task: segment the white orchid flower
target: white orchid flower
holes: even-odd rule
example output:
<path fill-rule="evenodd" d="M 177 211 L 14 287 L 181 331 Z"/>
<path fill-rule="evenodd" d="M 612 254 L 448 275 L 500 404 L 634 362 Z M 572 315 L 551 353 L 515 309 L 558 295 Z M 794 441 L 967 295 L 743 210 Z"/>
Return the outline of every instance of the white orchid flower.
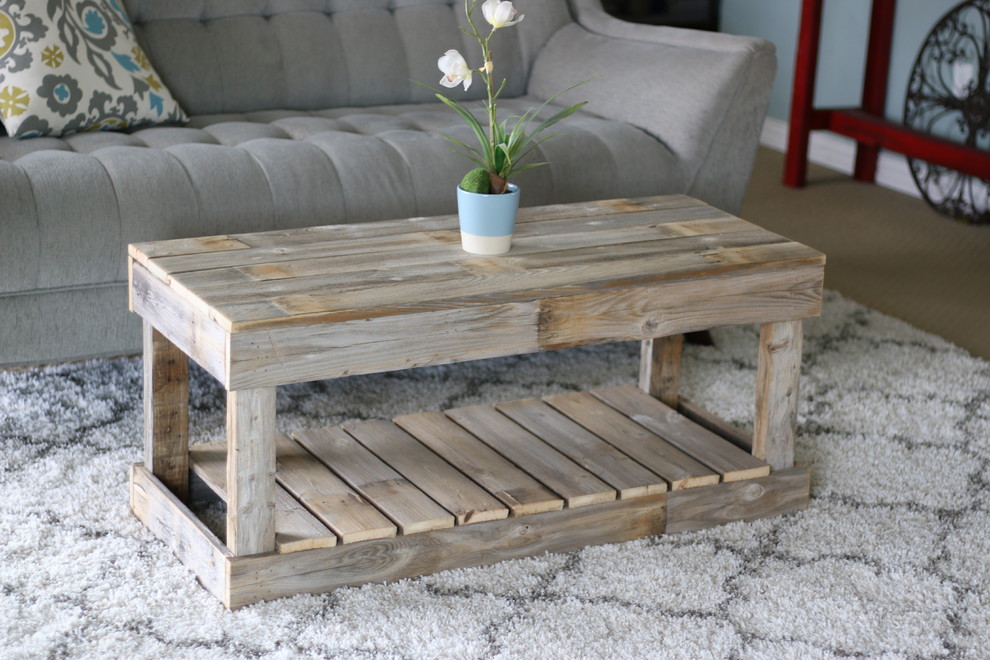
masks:
<path fill-rule="evenodd" d="M 491 26 L 496 29 L 513 25 L 518 23 L 523 20 L 524 15 L 519 15 L 517 19 L 513 20 L 516 16 L 517 12 L 511 1 L 503 0 L 486 0 L 482 7 L 484 17 Z"/>
<path fill-rule="evenodd" d="M 439 83 L 447 88 L 452 88 L 463 82 L 464 89 L 468 90 L 472 81 L 472 72 L 463 56 L 455 49 L 450 49 L 438 61 L 438 67 L 445 74 Z"/>
<path fill-rule="evenodd" d="M 447 51 L 437 62 L 444 75 L 440 82 L 443 87 L 454 88 L 463 83 L 465 91 L 470 88 L 473 73 L 480 73 L 487 96 L 485 107 L 488 125 L 486 129 L 472 111 L 443 92 L 436 90 L 435 97 L 458 113 L 465 121 L 478 139 L 478 146 L 473 146 L 448 137 L 468 159 L 480 166 L 481 172 L 487 172 L 491 192 L 498 194 L 506 192 L 509 177 L 514 173 L 546 164 L 538 163 L 519 166 L 519 161 L 523 159 L 537 146 L 552 136 L 537 137 L 544 130 L 579 110 L 585 103 L 578 103 L 558 112 L 548 119 L 541 121 L 535 129 L 529 129 L 531 122 L 562 94 L 572 89 L 575 85 L 552 96 L 541 106 L 516 117 L 512 126 L 510 118 L 499 124 L 496 117 L 496 101 L 502 93 L 505 83 L 497 84 L 494 75 L 495 68 L 489 43 L 494 32 L 500 28 L 518 24 L 525 17 L 517 14 L 512 2 L 507 0 L 484 0 L 482 8 L 484 17 L 491 27 L 491 31 L 483 36 L 473 15 L 479 0 L 462 0 L 469 28 L 460 27 L 462 31 L 480 45 L 482 66 L 472 70 L 459 52 L 453 49 Z"/>

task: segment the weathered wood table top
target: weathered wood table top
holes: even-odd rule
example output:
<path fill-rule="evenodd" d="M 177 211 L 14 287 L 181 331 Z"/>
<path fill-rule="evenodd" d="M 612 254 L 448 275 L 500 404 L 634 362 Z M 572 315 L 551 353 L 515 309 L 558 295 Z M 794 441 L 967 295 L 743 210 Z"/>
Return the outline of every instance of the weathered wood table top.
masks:
<path fill-rule="evenodd" d="M 604 341 L 643 339 L 724 325 L 799 319 L 819 314 L 825 255 L 691 198 L 674 196 L 521 209 L 511 252 L 495 257 L 469 255 L 459 248 L 456 216 L 425 218 L 364 225 L 339 225 L 131 245 L 131 307 L 232 390 L 582 345 Z M 332 354 L 332 363 L 313 359 L 318 353 Z"/>

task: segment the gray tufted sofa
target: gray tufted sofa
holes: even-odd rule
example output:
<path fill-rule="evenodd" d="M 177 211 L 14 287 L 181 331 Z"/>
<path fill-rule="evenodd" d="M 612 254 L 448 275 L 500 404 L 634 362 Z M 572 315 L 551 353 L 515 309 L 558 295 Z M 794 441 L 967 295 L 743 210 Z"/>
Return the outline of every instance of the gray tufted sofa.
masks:
<path fill-rule="evenodd" d="M 463 11 L 462 0 L 125 0 L 144 50 L 190 118 L 188 125 L 18 140 L 0 136 L 0 365 L 30 364 L 139 352 L 140 320 L 126 311 L 126 247 L 129 242 L 451 213 L 455 211 L 455 186 L 469 166 L 440 135 L 472 139 L 459 118 L 414 81 L 437 84 L 436 58 L 451 47 L 476 60 L 475 44 L 459 32 Z M 586 111 L 565 121 L 536 157 L 552 164 L 518 175 L 523 205 L 685 192 L 731 212 L 738 210 L 749 174 L 775 68 L 773 46 L 758 39 L 623 23 L 604 14 L 599 0 L 515 0 L 524 22 L 499 32 L 493 47 L 498 75 L 509 79 L 499 114 L 520 113 L 576 81 L 596 77 L 559 101 L 563 105 L 587 99 Z M 460 98 L 481 98 L 481 84 L 454 93 Z"/>

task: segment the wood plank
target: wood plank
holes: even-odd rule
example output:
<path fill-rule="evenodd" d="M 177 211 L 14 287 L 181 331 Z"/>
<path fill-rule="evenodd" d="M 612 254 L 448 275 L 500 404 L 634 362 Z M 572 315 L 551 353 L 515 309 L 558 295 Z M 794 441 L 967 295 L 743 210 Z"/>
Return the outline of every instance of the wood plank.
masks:
<path fill-rule="evenodd" d="M 442 530 L 286 555 L 232 559 L 230 565 L 230 597 L 226 604 L 231 608 L 302 592 L 322 593 L 344 586 L 355 586 L 371 582 L 386 582 L 453 569 L 470 567 L 553 552 L 564 552 L 591 545 L 626 541 L 664 532 L 666 493 L 523 517 L 517 517 Z"/>
<path fill-rule="evenodd" d="M 368 503 L 323 464 L 287 435 L 279 434 L 276 442 L 277 460 L 277 480 L 281 485 L 339 537 L 342 544 L 378 538 L 395 536 L 397 532 L 396 526 L 374 507 Z"/>
<path fill-rule="evenodd" d="M 366 310 L 351 310 L 354 319 L 342 322 L 242 331 L 231 336 L 230 384 L 235 387 L 254 387 L 452 362 L 581 345 L 609 340 L 640 339 L 665 331 L 700 329 L 725 321 L 752 322 L 820 313 L 822 269 L 815 265 L 782 285 L 780 276 L 769 273 L 738 275 L 696 283 L 680 282 L 526 303 L 454 305 L 451 309 L 395 310 L 395 314 L 379 318 L 365 318 Z"/>
<path fill-rule="evenodd" d="M 135 259 L 147 267 L 152 259 L 173 255 L 187 255 L 206 254 L 231 250 L 242 250 L 250 247 L 250 246 L 228 235 L 218 235 L 214 236 L 183 238 L 161 241 L 136 243 L 128 245 L 128 253 L 130 257 Z"/>
<path fill-rule="evenodd" d="M 234 556 L 272 552 L 275 548 L 274 504 L 275 496 L 275 388 L 260 388 L 251 390 L 231 391 L 227 393 L 227 512 L 227 544 Z"/>
<path fill-rule="evenodd" d="M 438 309 L 427 313 L 356 319 L 334 323 L 242 332 L 231 336 L 230 384 L 234 387 L 256 387 L 402 369 L 529 352 L 538 349 L 537 326 L 540 307 L 536 304 L 495 304 L 464 308 Z"/>
<path fill-rule="evenodd" d="M 447 277 L 408 279 L 402 282 L 374 284 L 347 291 L 336 289 L 331 281 L 294 282 L 292 292 L 281 288 L 257 287 L 248 292 L 236 292 L 210 299 L 208 303 L 223 312 L 218 316 L 234 332 L 256 329 L 269 329 L 301 324 L 346 320 L 362 316 L 370 318 L 394 314 L 405 314 L 490 303 L 525 302 L 587 292 L 596 293 L 678 279 L 700 291 L 706 290 L 708 278 L 744 270 L 755 271 L 764 275 L 764 283 L 781 285 L 782 278 L 771 269 L 772 265 L 794 269 L 804 266 L 820 267 L 814 260 L 800 256 L 801 246 L 788 244 L 778 249 L 780 259 L 775 262 L 748 262 L 724 249 L 723 254 L 706 255 L 710 260 L 692 252 L 669 255 L 659 260 L 656 255 L 623 262 L 602 264 L 593 272 L 579 261 L 572 265 L 534 271 L 531 265 L 519 264 L 511 269 L 518 273 L 540 272 L 540 276 L 513 274 L 508 267 L 512 265 L 512 257 L 501 257 L 499 271 L 480 277 L 474 272 L 452 272 Z M 657 336 L 657 327 L 651 327 L 647 336 Z M 641 337 L 646 333 L 638 331 L 634 336 Z M 793 259 L 787 263 L 788 249 Z M 717 262 L 720 255 L 726 263 Z"/>
<path fill-rule="evenodd" d="M 397 250 L 402 244 L 428 250 L 438 247 L 438 243 L 429 236 L 434 232 L 458 229 L 456 216 L 439 216 L 435 218 L 367 223 L 351 225 L 331 225 L 234 235 L 246 249 L 202 253 L 184 252 L 181 245 L 172 250 L 168 240 L 163 248 L 158 248 L 153 258 L 144 257 L 154 270 L 174 275 L 273 264 L 320 256 L 345 257 L 379 251 Z M 141 252 L 145 252 L 145 245 L 138 245 Z"/>
<path fill-rule="evenodd" d="M 570 220 L 586 218 L 603 218 L 606 225 L 627 214 L 636 214 L 646 212 L 665 212 L 677 215 L 697 211 L 728 215 L 724 212 L 687 195 L 673 194 L 635 198 L 621 198 L 520 208 L 517 218 L 517 225 L 540 225 L 540 232 L 553 226 L 546 224 L 562 220 Z"/>
<path fill-rule="evenodd" d="M 276 550 L 281 553 L 293 552 L 321 547 L 331 547 L 337 544 L 337 536 L 311 514 L 280 485 L 276 485 L 274 522 Z M 224 441 L 191 446 L 189 450 L 190 470 L 197 476 L 218 496 L 225 502 L 227 501 L 226 470 L 227 447 Z"/>
<path fill-rule="evenodd" d="M 668 336 L 646 339 L 641 344 L 639 386 L 644 392 L 672 407 L 676 407 L 679 399 L 681 358 L 684 337 L 682 333 Z"/>
<path fill-rule="evenodd" d="M 349 243 L 376 247 L 382 242 L 407 241 L 408 234 L 420 232 L 457 231 L 456 215 L 429 217 L 367 223 L 319 226 L 260 232 L 133 244 L 130 248 L 131 255 L 146 265 L 150 259 L 157 259 L 160 267 L 174 273 L 219 267 L 245 265 L 279 259 L 281 253 L 292 259 L 307 253 L 295 249 L 334 250 L 333 254 L 343 254 L 352 249 Z M 709 219 L 721 221 L 727 219 L 750 228 L 754 226 L 686 195 L 665 195 L 635 199 L 618 199 L 520 208 L 517 218 L 517 229 L 520 235 L 556 235 L 561 227 L 582 226 L 585 231 L 597 230 L 606 234 L 613 227 L 628 224 L 662 224 Z M 194 259 L 165 261 L 165 257 L 192 255 L 213 252 L 212 245 L 218 250 L 239 250 L 238 255 L 226 254 L 218 261 L 198 262 Z M 640 219 L 645 214 L 649 214 L 649 220 Z"/>
<path fill-rule="evenodd" d="M 414 276 L 433 268 L 477 263 L 524 264 L 531 270 L 585 264 L 628 261 L 655 253 L 710 253 L 707 257 L 715 257 L 719 248 L 736 249 L 746 247 L 769 249 L 790 244 L 786 239 L 732 216 L 705 217 L 701 223 L 692 224 L 690 217 L 674 221 L 674 216 L 657 223 L 655 214 L 633 214 L 611 220 L 611 224 L 595 219 L 565 221 L 553 234 L 521 231 L 519 250 L 495 259 L 470 257 L 454 246 L 438 245 L 426 234 L 413 234 L 379 239 L 373 242 L 362 240 L 296 245 L 289 244 L 264 248 L 149 260 L 149 269 L 165 282 L 173 280 L 196 282 L 198 291 L 208 291 L 211 285 L 210 278 L 233 269 L 250 272 L 252 268 L 274 268 L 276 273 L 296 262 L 312 261 L 315 265 L 342 262 L 340 266 L 309 268 L 311 276 L 333 273 L 344 276 L 388 263 L 385 257 L 395 254 L 397 258 L 412 259 L 401 268 Z M 804 255 L 818 254 L 805 246 Z M 423 245 L 409 246 L 412 239 Z M 660 263 L 653 266 L 667 268 L 669 264 Z M 588 233 L 591 227 L 600 227 L 598 231 Z M 243 285 L 234 290 L 251 288 Z"/>
<path fill-rule="evenodd" d="M 774 470 L 786 469 L 793 466 L 802 350 L 802 321 L 797 320 L 789 322 L 764 323 L 761 327 L 756 383 L 756 410 L 754 418 L 753 455 L 768 462 Z"/>
<path fill-rule="evenodd" d="M 544 397 L 545 401 L 558 410 L 665 479 L 673 491 L 718 483 L 720 477 L 717 473 L 590 394 L 581 392 Z"/>
<path fill-rule="evenodd" d="M 708 267 L 719 266 L 755 265 L 776 259 L 773 255 L 784 255 L 794 253 L 806 258 L 818 255 L 813 250 L 756 226 L 743 227 L 732 225 L 730 231 L 697 235 L 685 235 L 669 237 L 659 236 L 653 239 L 618 245 L 603 245 L 593 242 L 569 249 L 558 249 L 506 257 L 531 271 L 594 266 L 588 279 L 593 281 L 595 269 L 642 261 L 648 262 L 651 255 L 665 257 L 645 267 L 651 272 L 668 274 L 695 268 L 701 264 Z"/>
<path fill-rule="evenodd" d="M 181 500 L 187 500 L 189 487 L 188 447 L 189 413 L 188 359 L 185 354 L 153 327 L 146 319 L 143 324 L 144 451 L 145 466 Z"/>
<path fill-rule="evenodd" d="M 692 422 L 668 406 L 634 386 L 623 386 L 592 391 L 594 396 L 720 474 L 723 481 L 729 482 L 765 476 L 770 473 L 770 466 L 710 431 Z"/>
<path fill-rule="evenodd" d="M 562 509 L 565 501 L 441 413 L 435 412 L 425 412 L 395 417 L 394 422 L 485 489 L 508 507 L 514 516 L 528 515 Z"/>
<path fill-rule="evenodd" d="M 617 493 L 604 482 L 555 449 L 524 429 L 491 406 L 481 405 L 448 410 L 446 415 L 523 470 L 562 497 L 570 508 L 602 503 L 616 499 Z"/>
<path fill-rule="evenodd" d="M 159 332 L 220 382 L 226 384 L 226 359 L 227 333 L 202 307 L 189 304 L 188 299 L 179 296 L 164 283 L 139 264 L 131 260 L 129 269 L 130 291 L 130 309 L 152 324 Z"/>
<path fill-rule="evenodd" d="M 668 495 L 668 513 L 666 533 L 676 533 L 701 529 L 736 521 L 750 521 L 760 518 L 780 515 L 805 508 L 810 500 L 810 472 L 805 466 L 774 472 L 769 476 L 756 479 L 674 492 Z"/>
<path fill-rule="evenodd" d="M 455 523 L 454 516 L 430 498 L 409 481 L 377 457 L 339 427 L 295 432 L 292 437 L 395 523 L 401 535 L 452 527 Z"/>
<path fill-rule="evenodd" d="M 224 601 L 228 599 L 226 577 L 227 559 L 231 556 L 229 551 L 203 523 L 148 470 L 142 464 L 133 464 L 130 469 L 130 506 L 132 511 L 152 532 L 157 538 L 166 544 L 183 564 L 195 573 L 202 585 L 217 598 Z"/>
<path fill-rule="evenodd" d="M 602 221 L 598 224 L 621 223 L 624 216 L 632 214 L 663 213 L 669 214 L 671 223 L 685 218 L 704 217 L 713 218 L 733 216 L 685 195 L 664 195 L 632 199 L 601 200 L 519 208 L 516 228 L 541 227 L 536 233 L 546 233 L 543 228 L 552 229 L 562 221 L 572 223 Z M 328 225 L 231 235 L 253 247 L 262 247 L 344 243 L 359 240 L 369 245 L 376 245 L 380 239 L 389 240 L 406 234 L 419 233 L 431 234 L 457 230 L 457 215 L 432 216 L 339 225 Z M 599 231 L 608 232 L 607 227 L 598 227 Z M 659 218 L 656 223 L 667 222 Z M 745 222 L 737 218 L 732 218 L 739 222 Z"/>
<path fill-rule="evenodd" d="M 361 281 L 369 281 L 369 277 L 390 278 L 411 275 L 422 276 L 442 262 L 449 267 L 468 268 L 480 263 L 506 263 L 503 258 L 493 262 L 465 253 L 456 245 L 422 239 L 410 246 L 410 234 L 387 238 L 296 244 L 287 236 L 286 244 L 236 253 L 185 259 L 155 260 L 154 265 L 169 272 L 169 277 L 202 294 L 208 295 L 212 290 L 252 282 L 323 276 L 332 273 L 340 277 L 340 285 Z M 626 214 L 609 218 L 595 217 L 518 225 L 513 240 L 512 257 L 585 247 L 592 243 L 589 233 L 595 233 L 593 244 L 618 246 L 623 244 L 717 233 L 754 232 L 755 226 L 704 206 L 691 212 L 681 210 L 670 216 L 655 212 Z"/>
<path fill-rule="evenodd" d="M 667 492 L 667 483 L 660 477 L 619 451 L 611 445 L 538 399 L 518 401 L 496 404 L 496 409 L 539 438 L 618 491 L 620 498 L 625 499 Z"/>
<path fill-rule="evenodd" d="M 331 272 L 307 277 L 226 285 L 212 289 L 196 288 L 198 295 L 236 328 L 268 322 L 287 324 L 261 303 L 271 303 L 291 316 L 332 313 L 343 310 L 401 306 L 410 303 L 490 296 L 503 301 L 532 299 L 531 290 L 560 293 L 591 291 L 626 283 L 700 277 L 745 269 L 765 269 L 774 262 L 802 260 L 817 264 L 821 255 L 800 244 L 786 241 L 764 230 L 702 236 L 687 236 L 674 238 L 526 254 L 509 253 L 497 259 L 467 260 L 473 267 L 469 272 L 454 261 L 440 260 L 402 271 L 402 275 L 394 275 L 375 267 L 380 255 L 369 255 L 366 270 L 348 274 Z"/>
<path fill-rule="evenodd" d="M 678 412 L 697 424 L 709 430 L 732 443 L 749 454 L 752 450 L 752 435 L 746 432 L 690 400 L 681 397 L 678 407 Z"/>
<path fill-rule="evenodd" d="M 344 424 L 342 428 L 430 497 L 455 516 L 458 525 L 468 524 L 506 518 L 509 513 L 508 508 L 478 485 L 393 422 L 385 420 L 368 421 Z"/>
<path fill-rule="evenodd" d="M 762 270 L 729 272 L 716 276 L 711 273 L 696 273 L 697 277 L 646 285 L 630 284 L 627 288 L 548 298 L 541 300 L 539 339 L 543 350 L 580 346 L 595 342 L 637 340 L 709 329 L 713 327 L 805 318 L 820 315 L 824 268 L 819 264 L 792 263 L 786 265 L 786 270 Z"/>
<path fill-rule="evenodd" d="M 394 276 L 385 276 L 377 269 L 349 275 L 357 279 L 350 285 L 342 284 L 340 273 L 261 284 L 252 281 L 243 285 L 228 284 L 215 290 L 185 287 L 174 275 L 169 279 L 171 287 L 192 306 L 209 315 L 229 331 L 280 327 L 297 324 L 335 321 L 354 316 L 354 309 L 369 317 L 447 307 L 472 305 L 487 300 L 534 300 L 530 290 L 536 289 L 546 296 L 612 287 L 620 282 L 625 286 L 675 277 L 699 277 L 741 269 L 766 269 L 771 263 L 799 259 L 820 265 L 823 256 L 804 246 L 789 242 L 761 229 L 723 234 L 629 243 L 617 256 L 597 246 L 576 250 L 557 250 L 533 261 L 534 255 L 506 256 L 499 259 L 478 259 L 467 262 L 473 266 L 469 274 L 450 261 L 426 265 L 427 272 L 403 271 L 397 283 Z M 551 253 L 555 260 L 567 259 L 555 265 L 546 261 Z M 477 269 L 487 263 L 488 271 Z M 719 240 L 727 243 L 713 248 Z"/>

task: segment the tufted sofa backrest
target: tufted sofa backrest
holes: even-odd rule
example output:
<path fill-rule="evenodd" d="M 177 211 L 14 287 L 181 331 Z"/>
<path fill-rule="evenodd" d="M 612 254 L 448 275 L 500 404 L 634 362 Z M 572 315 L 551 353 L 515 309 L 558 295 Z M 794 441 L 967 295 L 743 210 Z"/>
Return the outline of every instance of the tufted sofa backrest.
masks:
<path fill-rule="evenodd" d="M 281 109 L 308 110 L 336 107 L 407 103 L 433 100 L 432 92 L 412 81 L 436 86 L 441 76 L 435 62 L 448 49 L 457 48 L 472 66 L 481 66 L 478 44 L 459 31 L 459 25 L 466 25 L 462 0 L 124 0 L 141 43 L 160 75 L 187 113 L 191 115 Z M 516 0 L 515 7 L 528 16 L 520 24 L 498 32 L 492 42 L 497 78 L 508 78 L 505 97 L 524 94 L 533 59 L 552 34 L 572 20 L 567 0 Z M 458 94 L 457 98 L 481 98 L 483 91 L 479 78 L 467 94 Z M 475 14 L 480 28 L 486 27 L 479 2 Z"/>

